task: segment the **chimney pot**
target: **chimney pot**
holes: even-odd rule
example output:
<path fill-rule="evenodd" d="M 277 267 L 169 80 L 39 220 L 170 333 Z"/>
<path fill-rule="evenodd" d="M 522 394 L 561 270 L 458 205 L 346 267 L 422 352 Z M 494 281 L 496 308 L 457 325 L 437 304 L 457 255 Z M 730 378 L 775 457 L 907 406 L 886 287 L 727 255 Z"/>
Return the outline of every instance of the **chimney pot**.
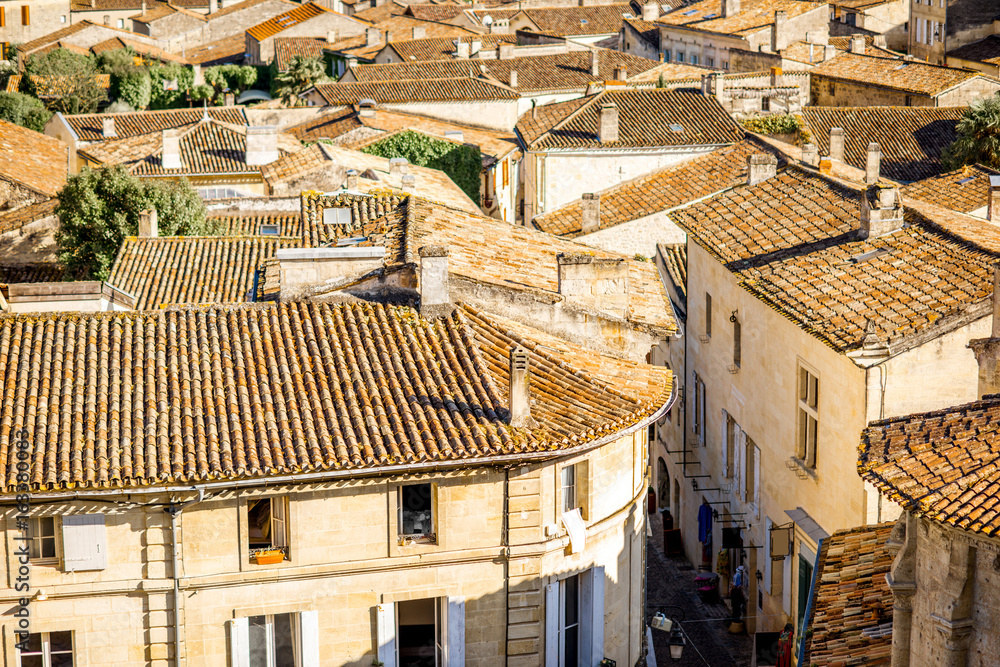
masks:
<path fill-rule="evenodd" d="M 777 165 L 777 159 L 774 155 L 767 153 L 759 153 L 750 155 L 747 159 L 748 171 L 748 185 L 755 185 L 776 175 Z"/>
<path fill-rule="evenodd" d="M 180 130 L 176 129 L 167 129 L 162 131 L 162 156 L 161 161 L 163 169 L 181 169 L 183 166 L 181 161 L 180 148 Z"/>
<path fill-rule="evenodd" d="M 623 82 L 627 80 L 627 70 L 624 65 L 616 66 L 614 71 L 615 81 Z"/>
<path fill-rule="evenodd" d="M 358 186 L 358 172 L 354 169 L 347 170 L 346 187 L 349 190 L 356 190 Z"/>
<path fill-rule="evenodd" d="M 831 44 L 824 45 L 823 54 L 823 61 L 829 60 L 833 58 L 837 55 L 837 50 L 835 46 Z"/>
<path fill-rule="evenodd" d="M 498 58 L 502 60 L 511 59 L 515 57 L 515 45 L 507 43 L 500 43 L 497 50 Z"/>
<path fill-rule="evenodd" d="M 771 38 L 771 49 L 773 53 L 779 53 L 787 48 L 788 44 L 788 39 L 786 27 L 787 17 L 787 12 L 783 10 L 774 11 L 774 19 L 772 25 Z"/>
<path fill-rule="evenodd" d="M 449 288 L 449 269 L 448 250 L 446 246 L 436 245 L 419 247 L 420 265 L 419 287 L 420 291 L 420 312 L 423 317 L 432 318 L 451 315 L 454 310 L 454 306 L 451 302 Z"/>
<path fill-rule="evenodd" d="M 829 142 L 829 156 L 831 160 L 844 161 L 845 149 L 845 133 L 843 128 L 835 127 L 830 129 Z"/>
<path fill-rule="evenodd" d="M 106 117 L 102 119 L 102 136 L 106 138 L 117 137 L 115 121 L 115 117 Z"/>
<path fill-rule="evenodd" d="M 862 193 L 861 200 L 860 225 L 859 234 L 861 238 L 875 237 L 887 234 L 902 228 L 904 223 L 904 213 L 899 196 L 898 188 L 894 186 L 884 186 L 875 184 L 870 186 Z"/>
<path fill-rule="evenodd" d="M 375 27 L 370 27 L 366 29 L 366 46 L 370 47 L 378 45 L 381 43 L 381 33 L 379 28 Z"/>
<path fill-rule="evenodd" d="M 327 35 L 326 41 L 331 44 L 337 42 L 339 37 L 337 30 L 328 30 Z"/>
<path fill-rule="evenodd" d="M 658 2 L 650 1 L 642 5 L 642 21 L 654 22 L 659 19 L 660 11 L 660 7 Z"/>
<path fill-rule="evenodd" d="M 996 224 L 1000 224 L 1000 194 L 1000 175 L 990 175 L 988 178 L 988 197 L 987 220 Z"/>
<path fill-rule="evenodd" d="M 460 59 L 466 59 L 470 58 L 470 44 L 463 41 L 459 41 L 457 48 L 457 57 Z"/>
<path fill-rule="evenodd" d="M 595 50 L 590 50 L 590 66 L 591 76 L 597 77 L 601 75 L 600 74 L 599 53 Z"/>
<path fill-rule="evenodd" d="M 512 88 L 517 88 L 518 84 L 518 72 L 515 70 L 511 70 L 509 76 L 509 86 Z"/>
<path fill-rule="evenodd" d="M 582 221 L 581 225 L 583 234 L 588 234 L 599 230 L 600 226 L 600 196 L 596 193 L 584 193 L 582 196 Z"/>
<path fill-rule="evenodd" d="M 390 159 L 389 163 L 390 171 L 390 175 L 403 175 L 407 173 L 409 164 L 407 159 L 402 157 L 395 157 Z"/>
<path fill-rule="evenodd" d="M 849 46 L 850 52 L 854 54 L 865 54 L 865 36 L 860 34 L 851 35 Z"/>
<path fill-rule="evenodd" d="M 802 162 L 813 167 L 818 167 L 818 151 L 815 144 L 809 143 L 802 147 L 801 158 Z"/>
<path fill-rule="evenodd" d="M 510 404 L 509 417 L 509 422 L 512 427 L 519 428 L 532 428 L 538 426 L 531 416 L 530 397 L 530 368 L 528 351 L 519 344 L 509 352 L 509 400 Z"/>
<path fill-rule="evenodd" d="M 722 17 L 730 17 L 738 15 L 740 11 L 740 0 L 722 0 L 721 9 Z"/>
<path fill-rule="evenodd" d="M 150 209 L 142 210 L 139 215 L 138 232 L 139 237 L 158 238 L 158 214 L 155 208 Z"/>
<path fill-rule="evenodd" d="M 598 135 L 599 142 L 603 144 L 618 141 L 619 137 L 618 106 L 612 102 L 601 106 L 599 122 Z"/>
<path fill-rule="evenodd" d="M 403 191 L 411 194 L 415 192 L 416 180 L 416 176 L 412 174 L 406 174 L 402 176 L 401 181 L 402 189 Z"/>
<path fill-rule="evenodd" d="M 260 166 L 269 164 L 279 159 L 277 128 L 273 126 L 247 126 L 246 131 L 246 155 L 245 159 L 248 166 Z"/>
<path fill-rule="evenodd" d="M 426 37 L 426 28 L 422 26 L 414 26 L 412 29 L 412 33 L 411 37 L 414 40 L 422 39 Z"/>
<path fill-rule="evenodd" d="M 867 151 L 865 181 L 866 185 L 872 185 L 878 182 L 880 175 L 880 167 L 881 153 L 879 144 L 875 142 L 871 142 L 868 146 Z"/>

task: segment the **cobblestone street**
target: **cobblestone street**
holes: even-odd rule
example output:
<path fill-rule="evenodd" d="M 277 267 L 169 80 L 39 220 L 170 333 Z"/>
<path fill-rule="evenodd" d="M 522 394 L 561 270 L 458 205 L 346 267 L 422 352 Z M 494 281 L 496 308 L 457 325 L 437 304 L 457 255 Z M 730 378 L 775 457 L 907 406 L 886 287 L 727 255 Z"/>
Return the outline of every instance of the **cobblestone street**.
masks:
<path fill-rule="evenodd" d="M 752 638 L 744 634 L 736 635 L 728 634 L 726 619 L 731 611 L 724 602 L 706 603 L 699 598 L 693 582 L 697 572 L 684 557 L 666 557 L 663 552 L 661 524 L 658 517 L 649 517 L 654 536 L 648 540 L 647 555 L 647 624 L 662 605 L 665 615 L 683 619 L 682 626 L 689 642 L 684 649 L 682 658 L 674 663 L 669 656 L 668 633 L 656 629 L 652 629 L 653 643 L 658 667 L 747 667 L 751 664 Z"/>

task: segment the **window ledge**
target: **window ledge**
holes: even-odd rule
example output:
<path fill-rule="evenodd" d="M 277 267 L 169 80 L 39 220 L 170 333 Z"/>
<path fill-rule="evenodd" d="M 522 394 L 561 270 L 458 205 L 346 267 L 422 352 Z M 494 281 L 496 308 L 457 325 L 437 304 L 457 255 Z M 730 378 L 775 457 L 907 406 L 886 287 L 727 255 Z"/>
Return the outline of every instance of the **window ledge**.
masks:
<path fill-rule="evenodd" d="M 436 534 L 403 535 L 399 535 L 399 546 L 428 545 L 437 545 Z"/>
<path fill-rule="evenodd" d="M 29 559 L 29 564 L 33 567 L 58 567 L 60 562 L 59 557 L 52 557 L 48 558 L 33 558 Z"/>
<path fill-rule="evenodd" d="M 818 478 L 815 467 L 809 467 L 804 460 L 794 456 L 786 460 L 786 466 L 794 472 L 801 479 L 811 479 L 816 482 Z"/>

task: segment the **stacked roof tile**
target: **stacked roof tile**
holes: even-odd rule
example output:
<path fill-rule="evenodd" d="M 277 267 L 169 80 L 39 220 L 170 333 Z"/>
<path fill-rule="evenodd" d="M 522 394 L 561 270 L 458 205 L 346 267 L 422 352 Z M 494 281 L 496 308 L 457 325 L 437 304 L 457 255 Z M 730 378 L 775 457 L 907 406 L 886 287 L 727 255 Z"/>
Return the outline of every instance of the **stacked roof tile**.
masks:
<path fill-rule="evenodd" d="M 872 422 L 862 433 L 858 465 L 859 473 L 884 495 L 913 513 L 939 523 L 993 538 L 1000 536 L 1000 506 L 996 501 L 1000 488 L 1000 399 L 994 394 L 984 400 L 940 410 Z"/>
<path fill-rule="evenodd" d="M 538 123 L 529 111 L 515 128 L 527 148 L 531 150 L 597 148 L 633 148 L 655 146 L 679 146 L 731 144 L 742 139 L 744 133 L 714 97 L 707 97 L 687 90 L 642 89 L 620 90 L 610 89 L 586 98 L 579 104 L 555 104 L 549 112 L 549 122 L 545 125 Z M 618 111 L 618 140 L 601 143 L 598 136 L 602 106 L 616 104 Z"/>
<path fill-rule="evenodd" d="M 934 97 L 943 93 L 960 84 L 982 75 L 978 71 L 934 65 L 912 60 L 902 60 L 848 53 L 842 53 L 836 57 L 822 63 L 811 69 L 811 76 L 818 78 L 825 78 L 848 81 L 864 85 L 875 86 Z"/>
<path fill-rule="evenodd" d="M 75 134 L 79 141 L 94 142 L 104 141 L 108 138 L 103 136 L 103 123 L 105 119 L 113 119 L 115 124 L 116 138 L 121 139 L 133 136 L 194 124 L 201 120 L 206 114 L 214 120 L 235 125 L 246 125 L 247 121 L 243 107 L 207 107 L 203 109 L 180 109 L 128 112 L 109 114 L 92 114 L 64 115 L 63 119 Z"/>
<path fill-rule="evenodd" d="M 894 558 L 886 544 L 895 523 L 888 522 L 880 524 L 839 531 L 824 540 L 817 558 L 816 584 L 811 605 L 811 616 L 805 622 L 811 633 L 807 636 L 801 664 L 819 667 L 850 667 L 876 665 L 889 665 L 892 643 L 893 597 L 886 580 Z"/>
<path fill-rule="evenodd" d="M 36 192 L 50 197 L 55 195 L 65 183 L 68 169 L 68 147 L 59 140 L 0 119 L 0 178 L 15 182 Z"/>
<path fill-rule="evenodd" d="M 878 142 L 881 150 L 881 173 L 884 177 L 905 182 L 914 181 L 936 175 L 942 171 L 941 162 L 942 151 L 956 139 L 956 124 L 967 108 L 959 107 L 804 107 L 801 114 L 821 155 L 829 155 L 829 131 L 836 126 L 845 130 L 845 162 L 859 169 L 865 169 L 869 142 Z"/>
<path fill-rule="evenodd" d="M 55 215 L 55 210 L 58 204 L 58 199 L 52 198 L 9 211 L 0 212 L 0 234 L 19 229 L 30 223 Z"/>
<path fill-rule="evenodd" d="M 963 213 L 971 213 L 987 206 L 989 202 L 990 182 L 988 177 L 1000 175 L 1000 172 L 980 165 L 972 165 L 950 172 L 911 183 L 902 188 L 902 193 L 909 197 Z"/>
<path fill-rule="evenodd" d="M 452 3 L 429 3 L 411 4 L 404 9 L 406 14 L 422 20 L 443 22 L 451 19 L 462 13 L 465 9 L 466 5 L 458 3 Z"/>
<path fill-rule="evenodd" d="M 635 10 L 629 3 L 617 4 L 585 6 L 528 8 L 520 13 L 531 21 L 540 32 L 563 36 L 611 34 L 620 32 L 623 19 L 635 18 Z M 479 10 L 480 15 L 493 10 Z"/>
<path fill-rule="evenodd" d="M 362 100 L 369 99 L 379 103 L 393 103 L 433 101 L 515 100 L 520 97 L 518 93 L 507 87 L 482 79 L 463 77 L 421 80 L 399 80 L 320 84 L 316 86 L 316 90 L 328 105 L 358 104 Z"/>
<path fill-rule="evenodd" d="M 432 38 L 398 41 L 391 42 L 388 46 L 405 62 L 411 62 L 434 60 L 447 60 L 455 57 L 457 40 L 468 43 L 472 41 L 479 41 L 483 50 L 490 50 L 497 49 L 500 44 L 516 44 L 516 35 L 498 34 L 496 35 L 479 35 L 475 37 L 457 38 Z"/>
<path fill-rule="evenodd" d="M 962 46 L 947 52 L 946 56 L 965 60 L 985 63 L 993 65 L 1000 65 L 1000 35 L 989 35 L 983 39 Z"/>
<path fill-rule="evenodd" d="M 269 19 L 248 29 L 245 33 L 259 42 L 274 36 L 293 26 L 307 21 L 330 11 L 315 2 L 308 2 Z"/>
<path fill-rule="evenodd" d="M 324 49 L 330 45 L 325 39 L 301 37 L 291 37 L 287 38 L 274 38 L 274 63 L 278 71 L 285 71 L 289 69 L 292 59 L 296 56 L 308 58 L 323 58 Z"/>
<path fill-rule="evenodd" d="M 679 305 L 683 308 L 686 304 L 687 286 L 687 247 L 685 243 L 663 244 L 658 246 L 667 274 L 681 301 Z"/>
<path fill-rule="evenodd" d="M 860 348 L 870 321 L 875 335 L 892 350 L 907 349 L 914 337 L 934 327 L 946 329 L 984 309 L 993 290 L 992 266 L 1000 253 L 1000 231 L 983 221 L 912 200 L 904 200 L 906 228 L 868 239 L 859 238 L 861 189 L 794 166 L 790 168 L 754 186 L 740 187 L 676 212 L 671 218 L 689 234 L 689 241 L 697 242 L 736 275 L 741 286 L 811 334 L 842 353 Z"/>
<path fill-rule="evenodd" d="M 6 415 L 0 435 L 0 460 L 7 494 L 18 488 L 12 437 L 26 429 L 30 446 L 29 489 L 36 492 L 134 488 L 181 483 L 234 480 L 281 474 L 374 470 L 420 462 L 460 465 L 488 464 L 500 455 L 547 454 L 588 443 L 646 421 L 665 405 L 670 394 L 670 371 L 606 359 L 606 375 L 614 368 L 627 385 L 616 386 L 573 367 L 573 353 L 543 349 L 472 310 L 460 310 L 450 318 L 429 322 L 410 309 L 371 304 L 310 304 L 292 303 L 117 313 L 0 317 L 0 414 Z M 534 428 L 512 428 L 507 422 L 507 354 L 519 342 L 530 347 Z"/>
<path fill-rule="evenodd" d="M 815 3 L 793 0 L 742 0 L 738 14 L 726 17 L 722 15 L 721 0 L 701 0 L 681 6 L 660 17 L 657 22 L 665 25 L 743 37 L 768 29 L 774 21 L 774 12 L 783 10 L 789 19 L 819 8 Z"/>

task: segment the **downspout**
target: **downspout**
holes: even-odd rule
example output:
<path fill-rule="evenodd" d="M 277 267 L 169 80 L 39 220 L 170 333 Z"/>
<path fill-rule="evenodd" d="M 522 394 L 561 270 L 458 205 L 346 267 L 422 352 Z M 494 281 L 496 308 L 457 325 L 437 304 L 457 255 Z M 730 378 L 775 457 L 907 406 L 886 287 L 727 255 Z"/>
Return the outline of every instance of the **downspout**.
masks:
<path fill-rule="evenodd" d="M 509 533 L 509 467 L 504 467 L 504 476 L 503 519 L 501 541 L 504 557 L 503 563 L 504 569 L 504 605 L 505 613 L 503 653 L 505 666 L 509 664 L 509 626 L 510 622 L 509 589 L 509 560 L 510 556 Z"/>
<path fill-rule="evenodd" d="M 180 617 L 180 597 L 178 546 L 178 527 L 180 514 L 186 508 L 204 500 L 205 492 L 205 487 L 193 487 L 192 490 L 197 490 L 199 497 L 179 505 L 172 504 L 164 509 L 171 517 L 172 561 L 173 595 L 174 630 L 174 665 L 180 667 L 181 643 L 180 632 L 181 628 Z"/>

